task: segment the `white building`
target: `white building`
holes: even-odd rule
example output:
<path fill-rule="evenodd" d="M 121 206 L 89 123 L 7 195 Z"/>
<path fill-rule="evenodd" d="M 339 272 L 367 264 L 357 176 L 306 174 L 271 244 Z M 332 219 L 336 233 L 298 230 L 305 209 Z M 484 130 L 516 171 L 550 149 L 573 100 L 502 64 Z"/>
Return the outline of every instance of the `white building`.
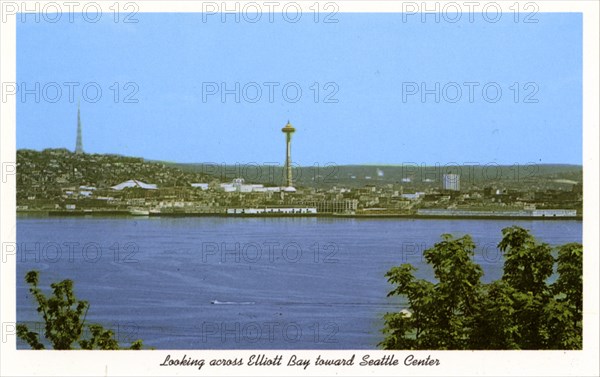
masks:
<path fill-rule="evenodd" d="M 537 209 L 531 211 L 533 216 L 540 217 L 574 217 L 578 214 L 576 210 L 564 209 Z"/>
<path fill-rule="evenodd" d="M 130 188 L 137 187 L 148 190 L 154 190 L 158 189 L 156 184 L 152 184 L 144 183 L 144 182 L 133 179 L 127 181 L 111 187 L 114 190 L 120 191 L 126 188 Z"/>
<path fill-rule="evenodd" d="M 236 192 L 237 190 L 237 189 L 233 184 L 229 183 L 224 183 L 220 184 L 221 189 L 222 189 L 226 192 Z"/>
<path fill-rule="evenodd" d="M 425 193 L 423 192 L 414 192 L 416 193 L 411 193 L 401 194 L 400 196 L 405 199 L 412 200 L 416 200 L 425 195 Z"/>
<path fill-rule="evenodd" d="M 460 175 L 456 174 L 444 174 L 443 177 L 443 189 L 446 190 L 456 191 L 460 191 Z"/>
<path fill-rule="evenodd" d="M 279 187 L 265 187 L 261 184 L 245 184 L 244 178 L 236 178 L 230 183 L 221 183 L 220 186 L 221 189 L 226 192 L 239 192 L 243 193 L 260 192 L 279 192 L 283 191 L 288 192 L 294 192 L 297 190 L 292 187 L 287 187 L 283 188 Z M 191 184 L 195 187 L 202 187 L 200 186 L 194 186 L 197 185 L 206 185 L 204 184 Z"/>
<path fill-rule="evenodd" d="M 246 215 L 269 214 L 289 214 L 293 215 L 296 214 L 317 214 L 317 209 L 313 207 L 307 207 L 295 208 L 297 207 L 281 208 L 277 207 L 275 208 L 233 208 L 227 209 L 227 214 L 242 214 Z"/>

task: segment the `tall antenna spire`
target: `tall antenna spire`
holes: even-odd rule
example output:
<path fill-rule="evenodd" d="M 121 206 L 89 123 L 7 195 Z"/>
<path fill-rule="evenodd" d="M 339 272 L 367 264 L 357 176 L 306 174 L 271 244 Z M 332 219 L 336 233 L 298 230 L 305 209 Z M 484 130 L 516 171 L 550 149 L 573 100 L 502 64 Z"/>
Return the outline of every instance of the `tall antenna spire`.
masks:
<path fill-rule="evenodd" d="M 77 123 L 77 135 L 75 153 L 78 154 L 82 154 L 84 153 L 83 149 L 82 140 L 82 130 L 80 114 L 80 104 L 78 99 Z"/>

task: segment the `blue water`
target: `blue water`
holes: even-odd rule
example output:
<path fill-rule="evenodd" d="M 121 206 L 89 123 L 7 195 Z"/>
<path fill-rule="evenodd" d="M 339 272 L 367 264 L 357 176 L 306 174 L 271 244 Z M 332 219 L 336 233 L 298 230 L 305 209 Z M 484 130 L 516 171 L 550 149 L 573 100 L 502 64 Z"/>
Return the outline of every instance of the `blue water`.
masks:
<path fill-rule="evenodd" d="M 501 239 L 501 229 L 514 224 L 530 229 L 537 239 L 552 245 L 582 241 L 582 223 L 577 221 L 450 220 L 282 218 L 34 218 L 20 217 L 17 221 L 17 320 L 35 326 L 40 319 L 23 279 L 28 270 L 41 270 L 41 287 L 66 278 L 74 280 L 76 296 L 91 303 L 86 322 L 100 323 L 113 330 L 122 345 L 141 338 L 146 346 L 161 349 L 375 349 L 381 340 L 382 314 L 402 308 L 400 299 L 385 297 L 391 287 L 383 276 L 391 267 L 403 263 L 413 263 L 418 269 L 417 276 L 432 279 L 432 271 L 422 260 L 422 251 L 438 242 L 441 234 L 471 235 L 478 246 L 474 259 L 484 267 L 484 282 L 499 278 L 502 272 L 502 258 L 495 247 Z"/>

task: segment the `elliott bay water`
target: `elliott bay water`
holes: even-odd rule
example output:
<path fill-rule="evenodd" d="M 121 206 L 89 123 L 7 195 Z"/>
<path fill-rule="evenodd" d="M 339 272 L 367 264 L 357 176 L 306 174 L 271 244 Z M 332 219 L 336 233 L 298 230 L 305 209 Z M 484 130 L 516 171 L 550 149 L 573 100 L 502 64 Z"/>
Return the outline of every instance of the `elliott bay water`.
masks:
<path fill-rule="evenodd" d="M 475 260 L 483 266 L 485 282 L 500 278 L 502 271 L 503 259 L 496 248 L 503 228 L 518 225 L 530 230 L 537 239 L 554 246 L 582 240 L 582 222 L 567 220 L 459 220 L 290 218 L 234 218 L 216 217 L 194 218 L 61 218 L 17 217 L 17 320 L 35 327 L 41 321 L 24 280 L 26 272 L 35 269 L 41 272 L 40 285 L 49 293 L 49 284 L 64 279 L 73 279 L 77 297 L 91 302 L 86 323 L 98 323 L 113 330 L 122 345 L 141 338 L 145 346 L 160 349 L 375 349 L 382 338 L 383 314 L 403 308 L 399 299 L 385 297 L 392 287 L 383 276 L 392 266 L 410 262 L 417 267 L 419 277 L 433 279 L 432 270 L 422 259 L 422 252 L 440 241 L 440 234 L 449 233 L 458 236 L 470 234 L 477 245 Z M 28 348 L 19 341 L 18 348 Z"/>

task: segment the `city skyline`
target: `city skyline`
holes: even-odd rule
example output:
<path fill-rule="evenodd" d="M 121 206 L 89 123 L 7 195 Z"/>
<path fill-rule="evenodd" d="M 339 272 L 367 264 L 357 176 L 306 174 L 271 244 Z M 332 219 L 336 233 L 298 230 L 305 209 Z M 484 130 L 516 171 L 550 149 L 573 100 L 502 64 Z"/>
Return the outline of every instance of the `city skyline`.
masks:
<path fill-rule="evenodd" d="M 582 164 L 581 45 L 581 14 L 538 14 L 538 24 L 519 24 L 503 20 L 496 24 L 463 22 L 431 26 L 402 22 L 401 18 L 379 14 L 340 14 L 338 24 L 318 24 L 313 22 L 240 24 L 202 23 L 200 15 L 140 14 L 138 24 L 118 25 L 104 20 L 97 23 L 17 24 L 18 82 L 29 91 L 39 82 L 43 98 L 37 103 L 32 93 L 17 101 L 17 148 L 40 149 L 73 147 L 73 114 L 80 99 L 87 153 L 110 153 L 185 163 L 217 162 L 222 163 L 283 162 L 281 143 L 276 132 L 288 118 L 302 135 L 294 140 L 295 164 L 306 166 L 317 163 L 394 165 L 411 162 L 419 164 L 514 163 Z M 295 104 L 276 94 L 272 103 L 267 100 L 270 88 L 280 88 L 295 82 L 304 94 Z M 87 102 L 78 89 L 91 82 L 98 84 L 104 94 L 97 103 Z M 64 95 L 55 104 L 45 100 L 43 86 L 53 82 L 62 87 Z M 247 41 L 269 37 L 274 32 L 279 36 L 263 49 L 250 48 Z M 488 102 L 478 90 L 487 86 L 490 94 L 499 86 L 503 94 L 499 102 Z M 501 52 L 493 44 L 513 36 L 520 37 Z M 74 98 L 68 98 L 65 83 L 78 82 Z M 259 87 L 263 95 L 257 103 L 250 102 Z M 138 103 L 124 103 L 125 97 L 133 93 Z M 357 47 L 351 52 L 343 47 L 350 39 Z M 457 90 L 462 90 L 461 101 L 451 103 Z M 157 60 L 155 65 L 140 68 L 147 59 Z M 83 35 L 76 41 L 68 40 L 71 32 Z M 516 54 L 515 60 L 498 59 L 505 54 Z M 35 62 L 43 57 L 49 63 L 39 67 Z M 365 31 L 360 27 L 363 23 L 377 26 Z M 471 104 L 467 98 L 473 88 L 475 95 Z M 57 43 L 47 46 L 42 43 L 50 38 Z M 422 43 L 430 43 L 431 49 L 423 49 Z M 324 101 L 328 95 L 338 103 Z M 529 96 L 537 102 L 523 102 Z M 190 31 L 183 37 L 178 30 Z"/>

